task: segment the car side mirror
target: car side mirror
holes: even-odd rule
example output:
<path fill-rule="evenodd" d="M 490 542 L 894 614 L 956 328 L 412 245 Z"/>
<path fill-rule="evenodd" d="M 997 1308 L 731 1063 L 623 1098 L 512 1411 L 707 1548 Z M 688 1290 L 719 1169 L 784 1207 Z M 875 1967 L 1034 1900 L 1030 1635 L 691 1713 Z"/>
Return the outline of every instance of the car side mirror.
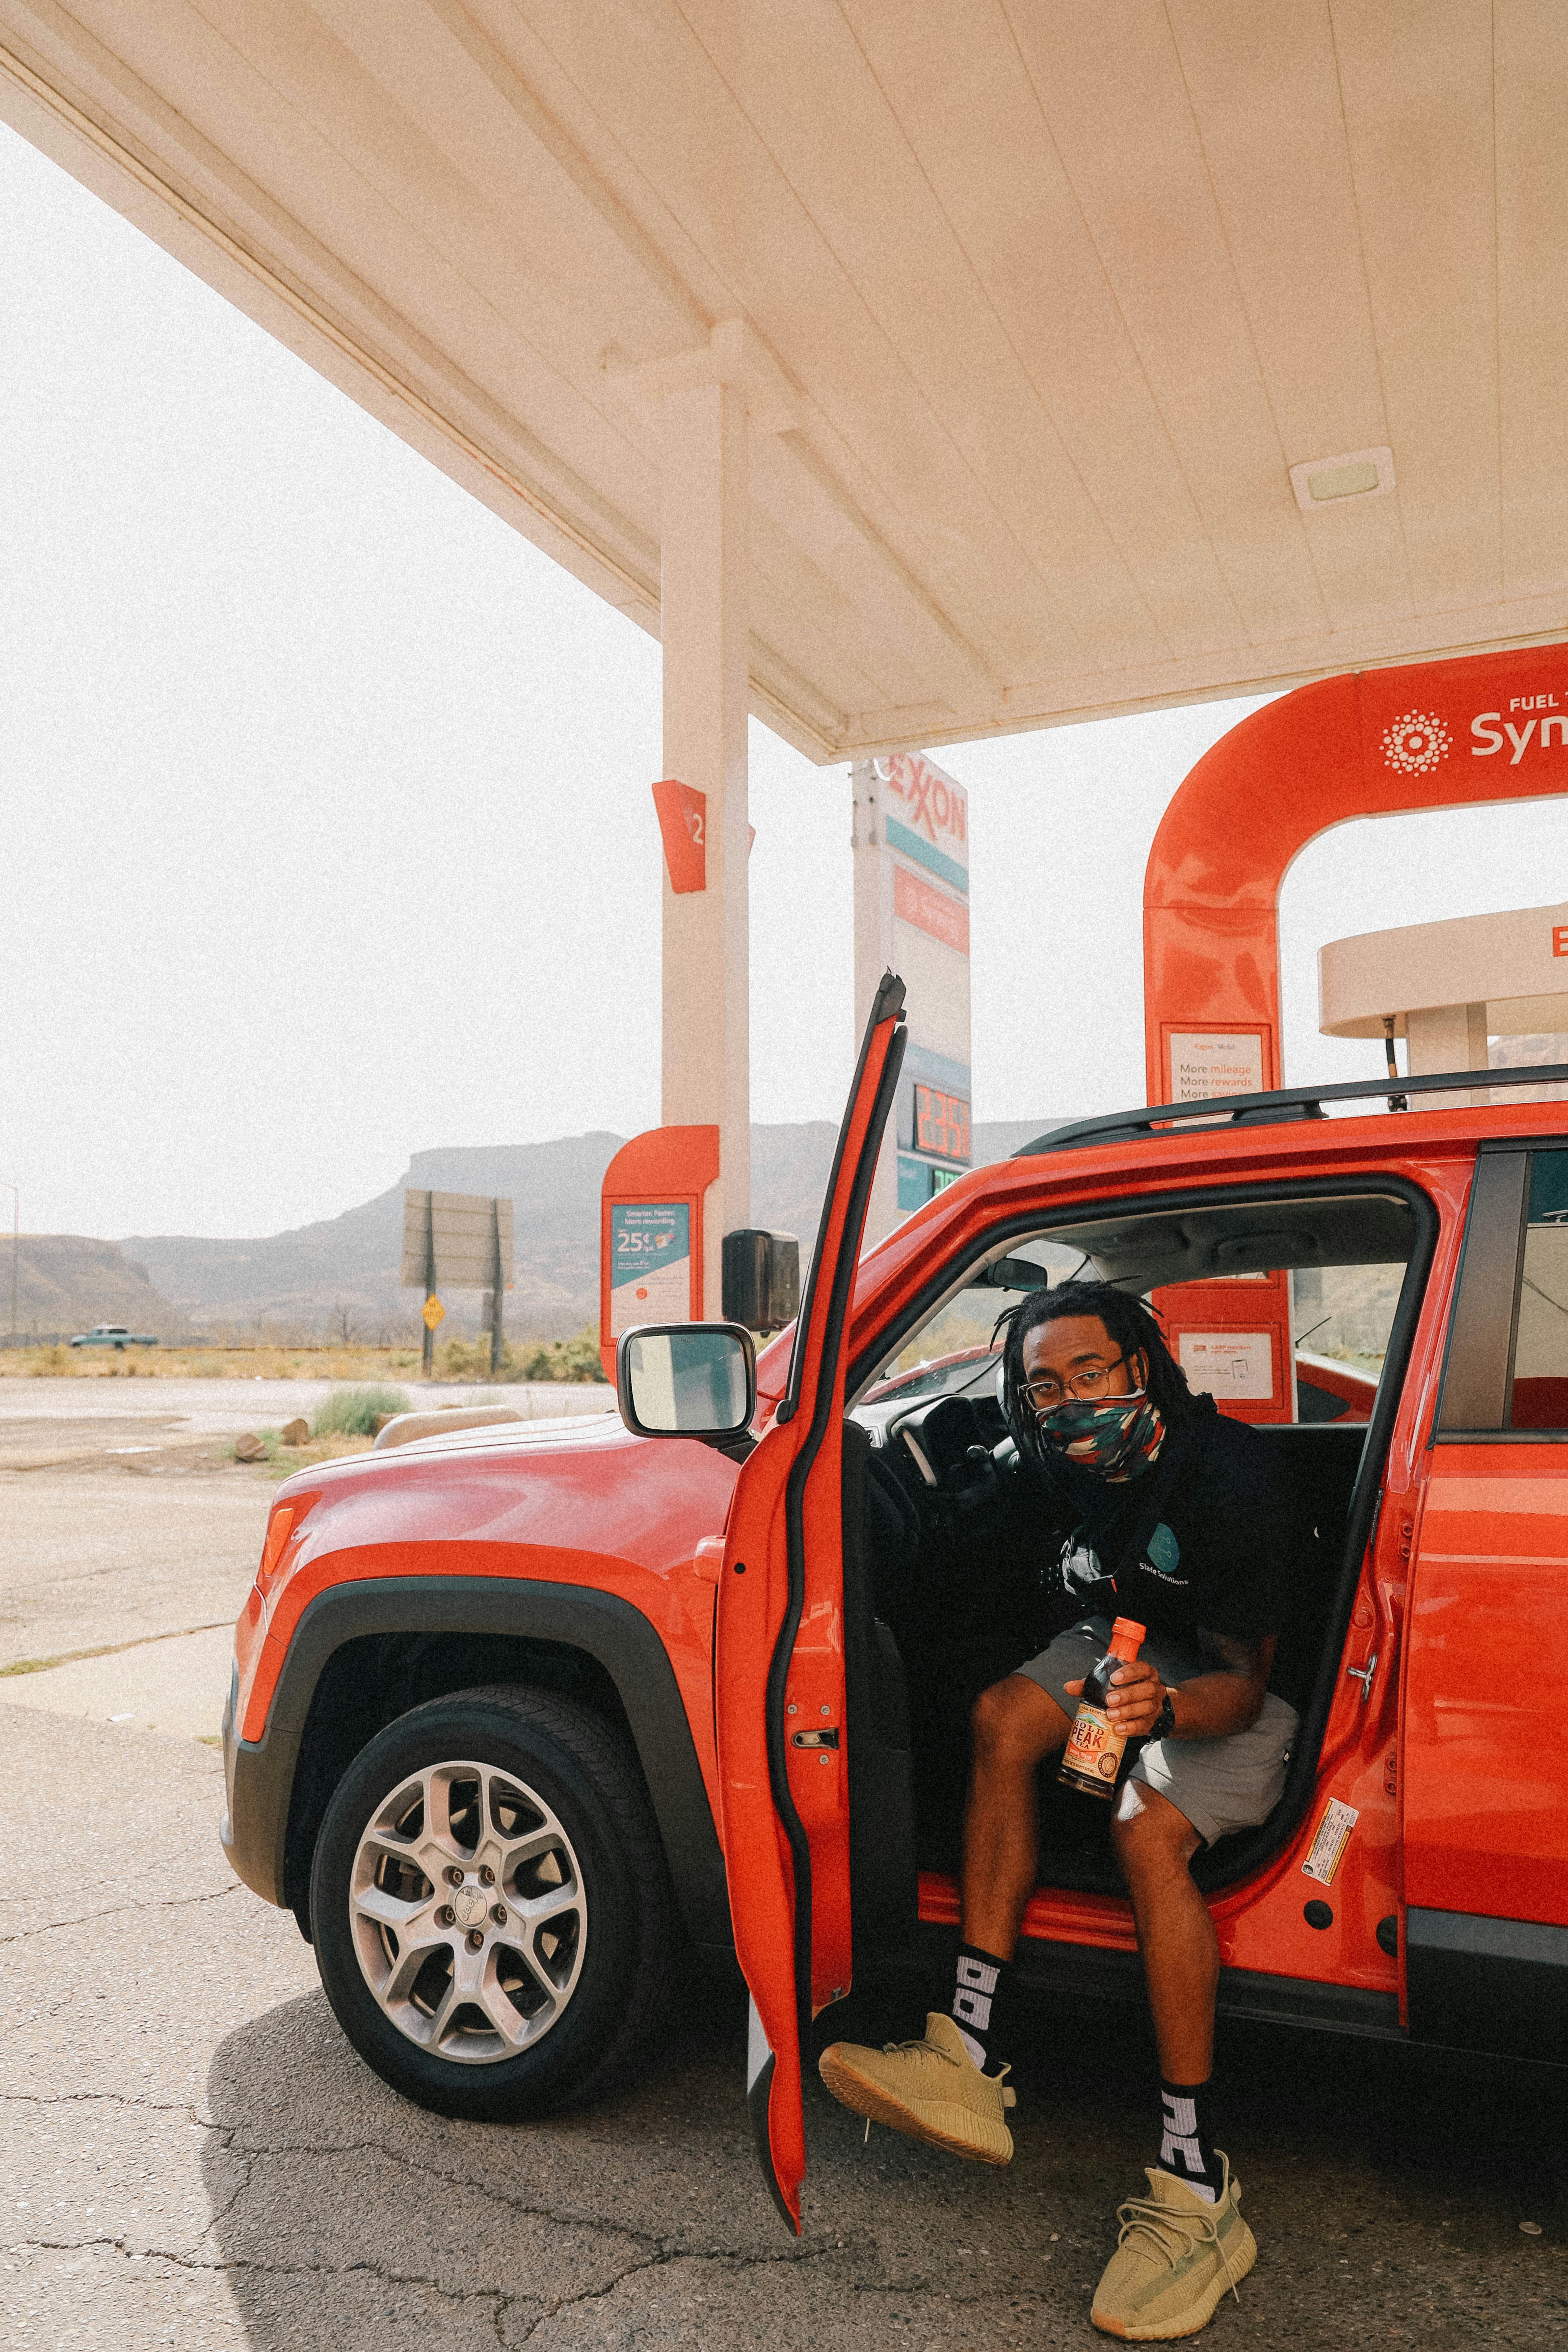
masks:
<path fill-rule="evenodd" d="M 755 1356 L 751 1333 L 736 1324 L 716 1323 L 639 1327 L 623 1334 L 616 1350 L 616 1395 L 621 1415 L 631 1433 L 643 1436 L 683 1436 L 719 1441 L 741 1437 L 749 1426 L 756 1403 Z"/>

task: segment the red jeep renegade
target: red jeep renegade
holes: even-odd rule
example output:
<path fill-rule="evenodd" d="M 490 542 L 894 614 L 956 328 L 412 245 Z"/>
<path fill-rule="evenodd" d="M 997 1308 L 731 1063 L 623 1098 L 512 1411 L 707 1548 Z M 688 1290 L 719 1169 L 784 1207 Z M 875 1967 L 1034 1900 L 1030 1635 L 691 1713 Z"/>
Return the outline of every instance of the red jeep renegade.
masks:
<path fill-rule="evenodd" d="M 252 1889 L 295 1912 L 346 2035 L 390 2084 L 448 2115 L 520 2120 L 615 2078 L 679 1956 L 737 1959 L 752 1995 L 749 2097 L 768 2186 L 798 2226 L 803 2029 L 862 1971 L 952 1927 L 968 1711 L 975 1694 L 1040 1646 L 1040 1541 L 997 1398 L 991 1327 L 1010 1300 L 1081 1266 L 1157 1297 L 1184 1365 L 1277 1445 L 1300 1503 L 1296 1606 L 1273 1676 L 1300 1717 L 1283 1797 L 1263 1826 L 1220 1841 L 1194 1863 L 1221 1941 L 1221 2008 L 1259 2019 L 1568 2063 L 1568 1748 L 1531 1700 L 1568 1652 L 1568 1105 L 1508 1100 L 1506 1090 L 1565 1070 L 1472 1076 L 1402 1081 L 1410 1108 L 1325 1118 L 1322 1106 L 1387 1090 L 1342 1086 L 1155 1109 L 1067 1128 L 950 1186 L 859 1263 L 866 1201 L 903 1052 L 902 983 L 887 978 L 867 1031 L 796 1324 L 761 1355 L 733 1324 L 642 1330 L 620 1343 L 618 1418 L 461 1430 L 300 1473 L 280 1487 L 237 1638 L 225 1733 L 229 1859 Z M 1102 1815 L 1053 1788 L 1043 1796 L 1038 1878 L 1018 1957 L 1025 1981 L 1084 1989 L 1136 1975 L 1135 1940 Z M 1362 1322 L 1337 1356 L 1307 1344 L 1351 1299 Z"/>

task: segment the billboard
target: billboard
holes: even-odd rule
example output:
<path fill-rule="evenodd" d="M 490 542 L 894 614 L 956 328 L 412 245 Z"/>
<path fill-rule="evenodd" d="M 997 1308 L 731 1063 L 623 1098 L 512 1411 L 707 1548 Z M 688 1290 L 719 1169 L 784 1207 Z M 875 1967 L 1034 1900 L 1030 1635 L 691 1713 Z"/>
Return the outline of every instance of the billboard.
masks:
<path fill-rule="evenodd" d="M 852 764 L 851 772 L 855 873 L 855 1018 L 862 1021 L 882 971 L 890 967 L 907 982 L 909 1039 L 890 1142 L 879 1160 L 867 1222 L 867 1244 L 876 1242 L 971 1163 L 971 1091 L 969 863 L 969 802 L 963 786 L 921 753 L 900 753 Z"/>
<path fill-rule="evenodd" d="M 513 1274 L 513 1202 L 510 1199 L 410 1189 L 405 1191 L 405 1214 L 399 1285 L 433 1290 L 472 1288 L 489 1290 L 495 1287 L 499 1255 L 501 1288 L 511 1287 Z"/>

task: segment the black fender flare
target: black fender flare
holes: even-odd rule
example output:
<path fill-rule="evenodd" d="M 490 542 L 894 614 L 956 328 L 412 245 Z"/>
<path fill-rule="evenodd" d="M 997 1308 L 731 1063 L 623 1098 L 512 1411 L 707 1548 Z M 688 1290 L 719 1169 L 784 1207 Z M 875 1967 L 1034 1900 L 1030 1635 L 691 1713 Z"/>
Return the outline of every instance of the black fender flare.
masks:
<path fill-rule="evenodd" d="M 244 1741 L 226 1714 L 229 1790 L 223 1842 L 236 1874 L 264 1900 L 283 1906 L 288 1832 L 296 1771 L 311 1703 L 328 1661 L 347 1642 L 378 1634 L 459 1633 L 530 1638 L 584 1653 L 605 1670 L 618 1695 L 647 1787 L 688 1935 L 700 1947 L 733 1953 L 723 1857 L 679 1684 L 661 1639 L 650 1620 L 626 1600 L 586 1587 L 507 1577 L 412 1575 L 354 1580 L 321 1592 L 305 1607 L 289 1643 L 259 1741 Z"/>

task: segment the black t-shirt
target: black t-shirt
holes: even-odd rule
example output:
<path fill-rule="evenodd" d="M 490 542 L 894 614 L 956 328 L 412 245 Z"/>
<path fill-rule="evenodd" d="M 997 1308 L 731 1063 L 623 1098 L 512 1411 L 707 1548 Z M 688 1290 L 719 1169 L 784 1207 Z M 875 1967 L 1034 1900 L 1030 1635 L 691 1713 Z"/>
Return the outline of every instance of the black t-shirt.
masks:
<path fill-rule="evenodd" d="M 1291 1603 L 1297 1538 L 1291 1499 L 1271 1450 L 1251 1427 L 1210 1412 L 1196 1426 L 1145 1541 L 1118 1568 L 1148 1508 L 1149 1481 L 1160 1478 L 1162 1460 L 1136 1478 L 1118 1485 L 1068 1464 L 1052 1465 L 1057 1489 L 1060 1583 L 1077 1615 L 1126 1616 L 1194 1648 L 1198 1628 L 1243 1639 L 1260 1639 L 1284 1631 Z M 1179 1425 L 1165 1441 L 1173 1446 L 1187 1435 Z"/>

